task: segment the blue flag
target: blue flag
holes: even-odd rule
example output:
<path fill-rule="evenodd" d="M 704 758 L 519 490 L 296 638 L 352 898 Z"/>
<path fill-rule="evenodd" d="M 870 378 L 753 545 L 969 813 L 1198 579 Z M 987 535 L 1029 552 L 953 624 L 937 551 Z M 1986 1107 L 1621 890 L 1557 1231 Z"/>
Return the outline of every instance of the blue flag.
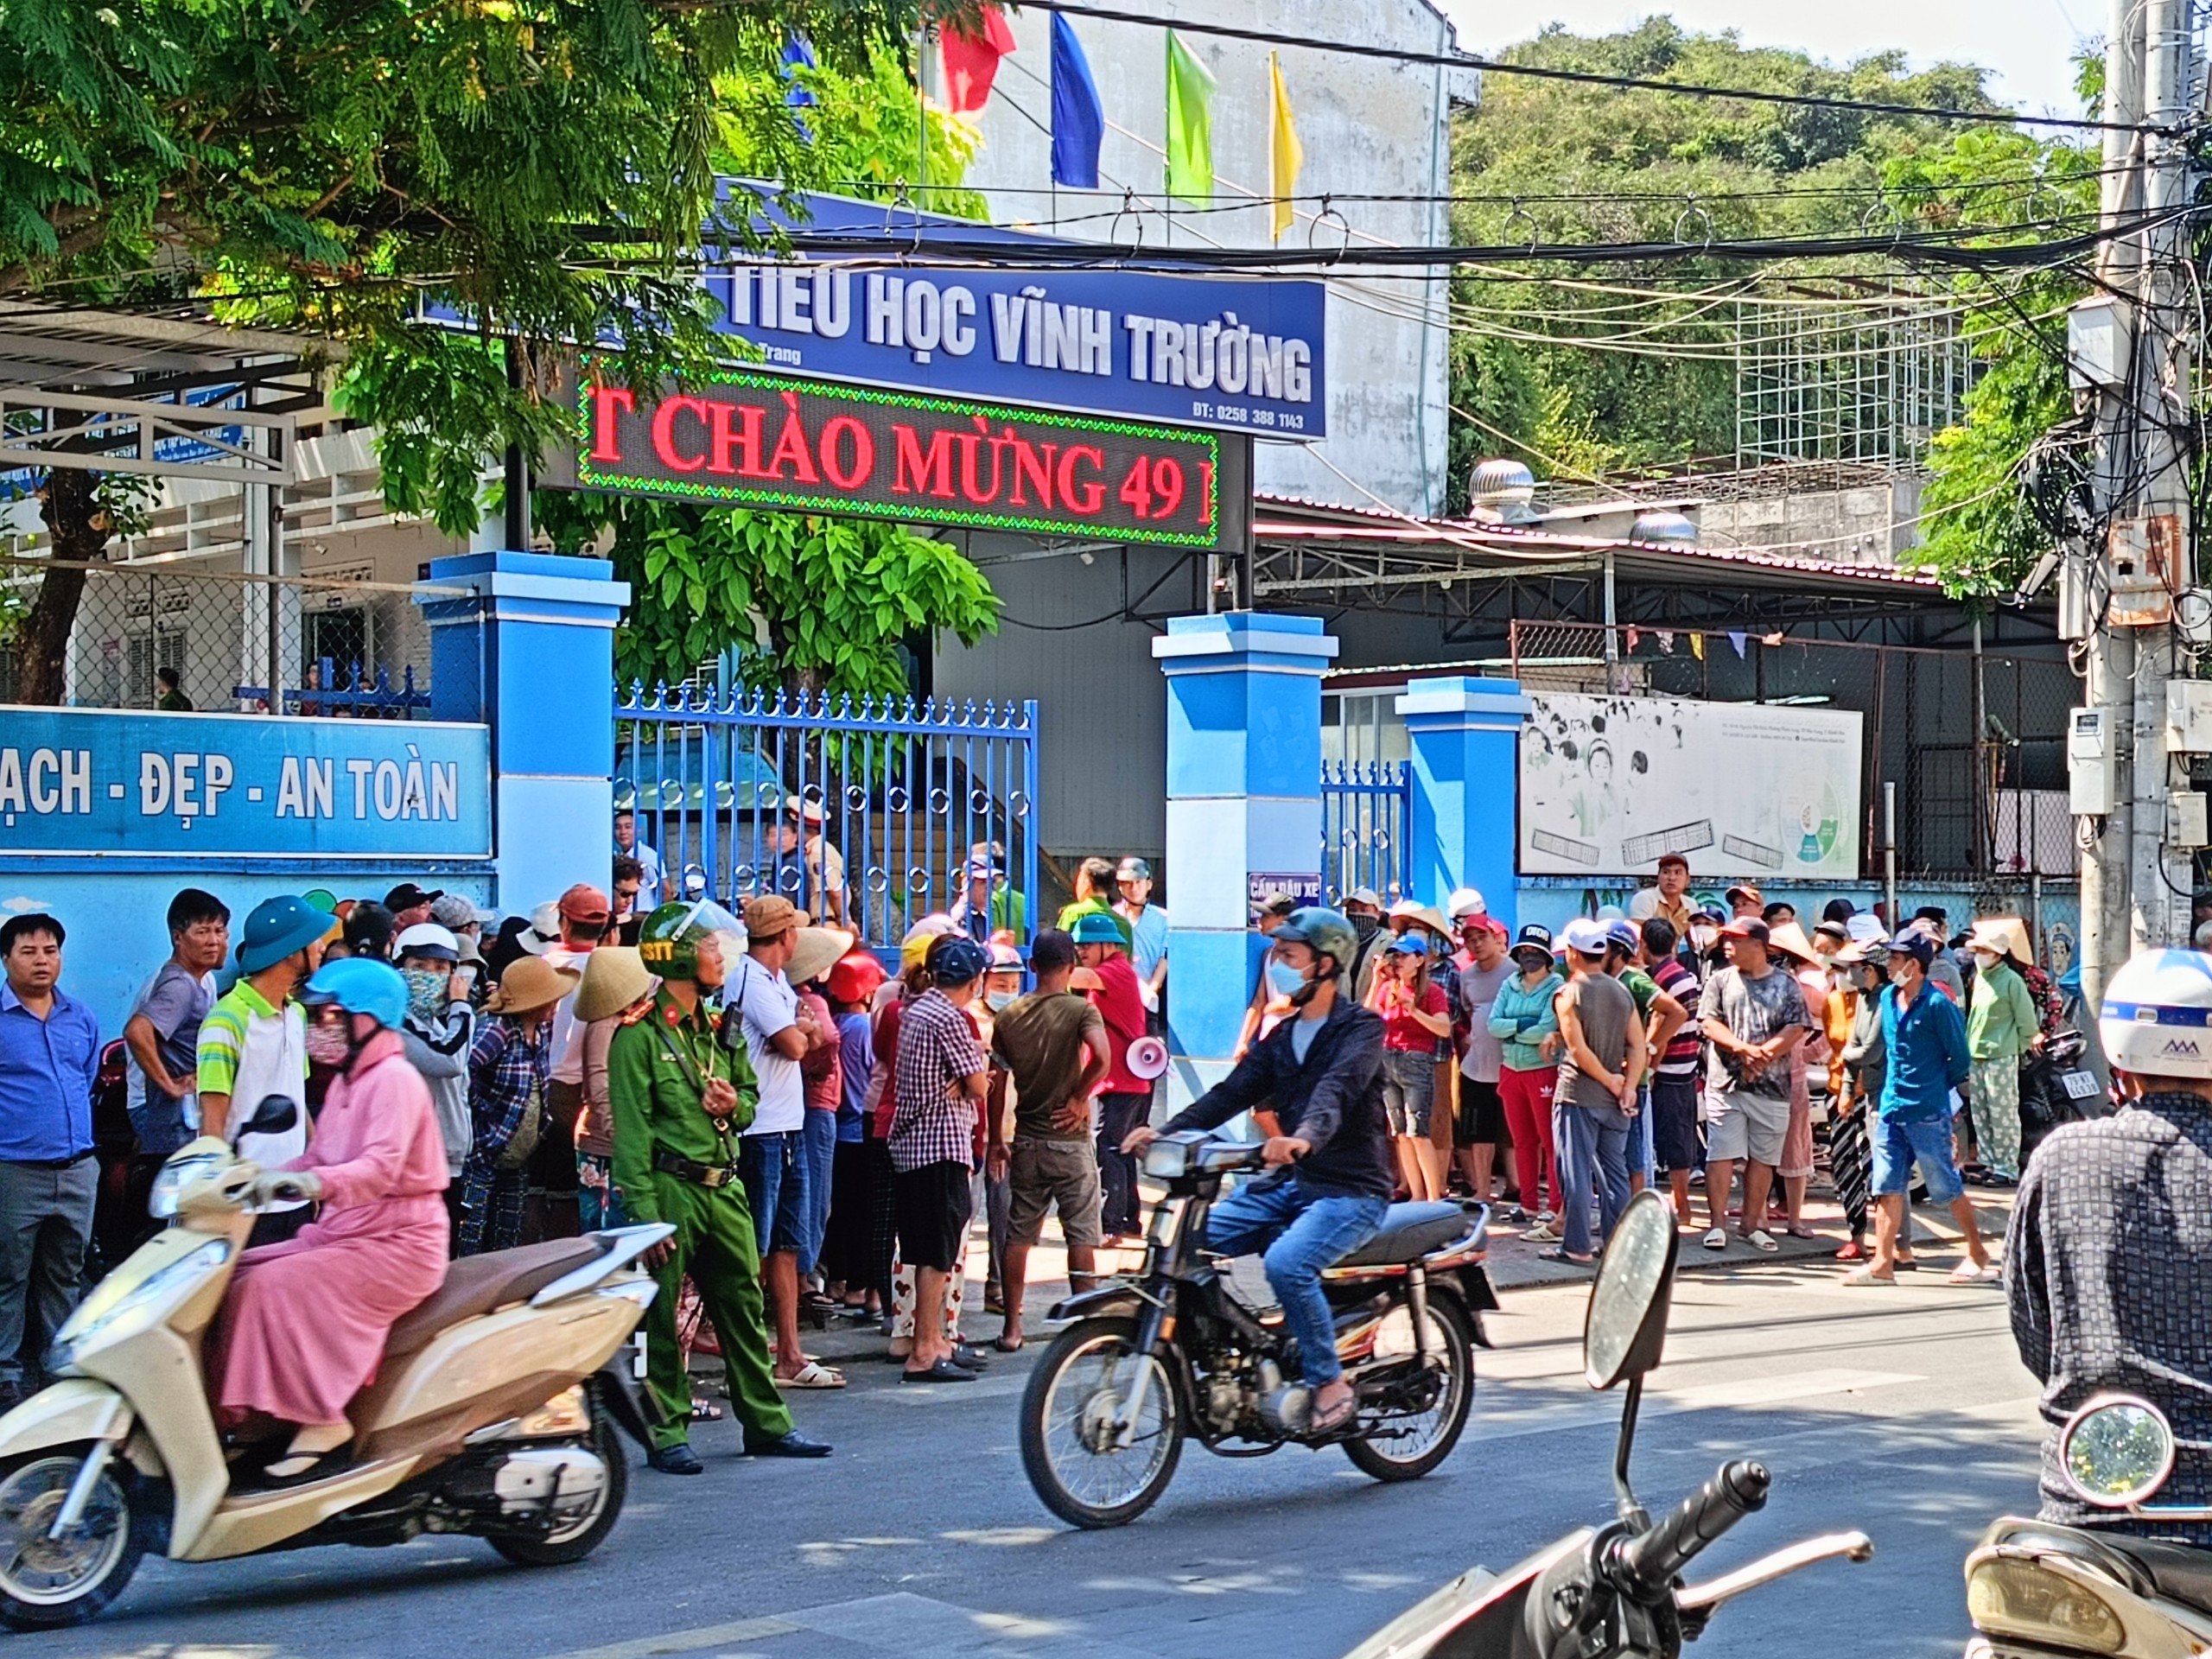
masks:
<path fill-rule="evenodd" d="M 816 97 L 793 73 L 802 67 L 810 70 L 817 68 L 817 63 L 810 42 L 804 35 L 793 32 L 789 34 L 780 56 L 782 78 L 789 84 L 785 103 L 794 109 L 815 106 Z M 812 134 L 803 118 L 794 117 L 794 123 L 802 135 L 810 142 Z"/>
<path fill-rule="evenodd" d="M 1052 173 L 1054 182 L 1071 188 L 1098 188 L 1099 156 L 1104 124 L 1102 104 L 1087 59 L 1065 15 L 1055 12 L 1052 16 L 1051 86 L 1052 99 Z"/>

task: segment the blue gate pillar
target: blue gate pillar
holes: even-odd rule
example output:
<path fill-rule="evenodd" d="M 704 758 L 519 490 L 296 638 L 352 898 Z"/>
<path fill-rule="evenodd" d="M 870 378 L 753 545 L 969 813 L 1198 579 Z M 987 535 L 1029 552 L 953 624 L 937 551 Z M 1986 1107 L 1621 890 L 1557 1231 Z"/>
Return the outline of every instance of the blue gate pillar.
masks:
<path fill-rule="evenodd" d="M 498 550 L 433 560 L 427 587 L 469 591 L 418 594 L 431 632 L 433 719 L 486 722 L 490 726 L 497 904 L 508 912 L 524 912 L 577 881 L 607 882 L 612 855 L 613 632 L 630 594 L 605 560 Z"/>
<path fill-rule="evenodd" d="M 1510 928 L 1516 926 L 1517 742 L 1529 703 L 1516 681 L 1464 677 L 1414 679 L 1395 704 L 1408 728 L 1411 756 L 1411 842 L 1405 859 L 1406 891 L 1419 901 L 1440 905 L 1457 887 L 1471 887 L 1483 893 L 1490 913 Z"/>
<path fill-rule="evenodd" d="M 1255 980 L 1262 945 L 1249 926 L 1249 902 L 1261 887 L 1319 897 L 1320 837 L 1320 690 L 1322 672 L 1338 648 L 1318 619 L 1240 612 L 1173 619 L 1152 647 L 1167 680 L 1166 854 L 1171 923 L 1168 992 L 1171 1104 L 1179 1107 L 1224 1076 Z"/>

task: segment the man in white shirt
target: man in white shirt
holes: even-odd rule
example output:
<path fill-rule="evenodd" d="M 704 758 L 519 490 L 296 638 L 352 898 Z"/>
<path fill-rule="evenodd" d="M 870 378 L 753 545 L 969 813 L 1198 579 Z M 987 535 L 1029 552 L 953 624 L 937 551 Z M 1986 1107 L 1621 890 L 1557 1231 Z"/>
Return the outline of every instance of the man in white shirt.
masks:
<path fill-rule="evenodd" d="M 575 1196 L 578 1185 L 574 1149 L 575 1128 L 583 1104 L 583 1041 L 586 1023 L 575 1019 L 573 990 L 556 1005 L 552 1019 L 547 1097 L 547 1128 L 530 1161 L 529 1185 L 533 1194 L 532 1214 L 525 1217 L 524 1241 L 571 1235 L 580 1224 Z M 609 925 L 613 907 L 606 892 L 581 881 L 569 888 L 556 903 L 558 940 L 540 953 L 551 966 L 582 972 Z"/>
<path fill-rule="evenodd" d="M 800 1062 L 811 1052 L 836 1038 L 817 1023 L 783 972 L 795 949 L 803 919 L 789 899 L 772 894 L 753 898 L 744 906 L 748 953 L 727 972 L 721 1040 L 727 1047 L 744 1046 L 759 1085 L 757 1113 L 741 1141 L 740 1167 L 755 1228 L 776 1337 L 775 1376 L 787 1388 L 844 1387 L 843 1376 L 804 1355 L 799 1335 L 799 1257 L 804 1249 L 811 1209 L 810 1168 L 804 1146 L 804 1087 Z"/>
<path fill-rule="evenodd" d="M 641 868 L 642 878 L 634 909 L 639 917 L 647 915 L 662 902 L 663 878 L 658 855 L 653 848 L 638 840 L 634 811 L 630 807 L 617 807 L 613 817 L 614 855 L 634 858 Z"/>

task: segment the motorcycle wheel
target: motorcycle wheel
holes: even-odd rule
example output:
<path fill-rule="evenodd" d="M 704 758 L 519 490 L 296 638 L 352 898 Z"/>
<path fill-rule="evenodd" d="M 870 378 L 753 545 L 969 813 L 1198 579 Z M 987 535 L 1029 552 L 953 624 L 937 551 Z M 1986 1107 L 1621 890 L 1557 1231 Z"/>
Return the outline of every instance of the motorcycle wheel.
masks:
<path fill-rule="evenodd" d="M 0 1470 L 0 1623 L 19 1630 L 54 1630 L 87 1622 L 103 1612 L 125 1589 L 147 1549 L 151 1518 L 134 1502 L 129 1465 L 113 1462 L 99 1478 L 86 1510 L 78 1537 L 60 1543 L 48 1538 L 89 1448 L 75 1447 L 30 1454 Z"/>
<path fill-rule="evenodd" d="M 1344 1442 L 1345 1452 L 1358 1468 L 1378 1480 L 1393 1483 L 1420 1478 L 1440 1465 L 1452 1452 L 1470 1414 L 1473 1389 L 1472 1344 L 1465 1317 L 1455 1302 L 1446 1298 L 1432 1296 L 1427 1306 L 1430 1332 L 1443 1378 L 1443 1392 L 1427 1411 L 1410 1416 L 1393 1416 L 1379 1426 L 1393 1438 L 1351 1440 Z M 1405 1347 L 1411 1353 L 1411 1312 L 1406 1311 Z"/>
<path fill-rule="evenodd" d="M 626 1452 L 616 1427 L 595 1401 L 592 1408 L 592 1433 L 586 1445 L 603 1463 L 607 1472 L 597 1505 L 588 1514 L 547 1535 L 492 1536 L 488 1541 L 499 1554 L 517 1565 L 535 1567 L 569 1565 L 586 1557 L 603 1541 L 617 1522 L 626 1497 L 627 1477 Z"/>
<path fill-rule="evenodd" d="M 1024 1468 L 1037 1495 L 1055 1515 L 1076 1526 L 1091 1530 L 1126 1524 L 1147 1510 L 1166 1488 L 1179 1460 L 1185 1428 L 1173 1378 L 1156 1359 L 1135 1355 L 1138 1324 L 1126 1316 L 1083 1320 L 1058 1334 L 1028 1379 L 1022 1402 L 1020 1440 Z M 1133 1382 L 1139 1363 L 1153 1370 L 1142 1420 L 1129 1446 L 1120 1450 L 1103 1444 L 1125 1389 Z"/>

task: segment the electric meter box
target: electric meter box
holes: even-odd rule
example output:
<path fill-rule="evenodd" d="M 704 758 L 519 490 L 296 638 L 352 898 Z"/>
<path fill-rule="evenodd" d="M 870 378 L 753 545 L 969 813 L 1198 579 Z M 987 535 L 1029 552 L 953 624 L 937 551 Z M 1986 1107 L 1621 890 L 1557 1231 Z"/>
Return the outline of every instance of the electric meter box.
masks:
<path fill-rule="evenodd" d="M 2070 712 L 2067 742 L 2069 811 L 2075 816 L 2104 817 L 2117 811 L 2118 770 L 2116 710 L 2087 708 Z"/>
<path fill-rule="evenodd" d="M 2212 838 L 2208 833 L 2208 797 L 2202 791 L 2183 791 L 2169 796 L 2165 841 L 2169 848 L 2194 851 L 2204 848 Z"/>
<path fill-rule="evenodd" d="M 2185 754 L 2212 753 L 2212 681 L 2176 679 L 2168 682 L 2165 747 L 2169 753 Z"/>

